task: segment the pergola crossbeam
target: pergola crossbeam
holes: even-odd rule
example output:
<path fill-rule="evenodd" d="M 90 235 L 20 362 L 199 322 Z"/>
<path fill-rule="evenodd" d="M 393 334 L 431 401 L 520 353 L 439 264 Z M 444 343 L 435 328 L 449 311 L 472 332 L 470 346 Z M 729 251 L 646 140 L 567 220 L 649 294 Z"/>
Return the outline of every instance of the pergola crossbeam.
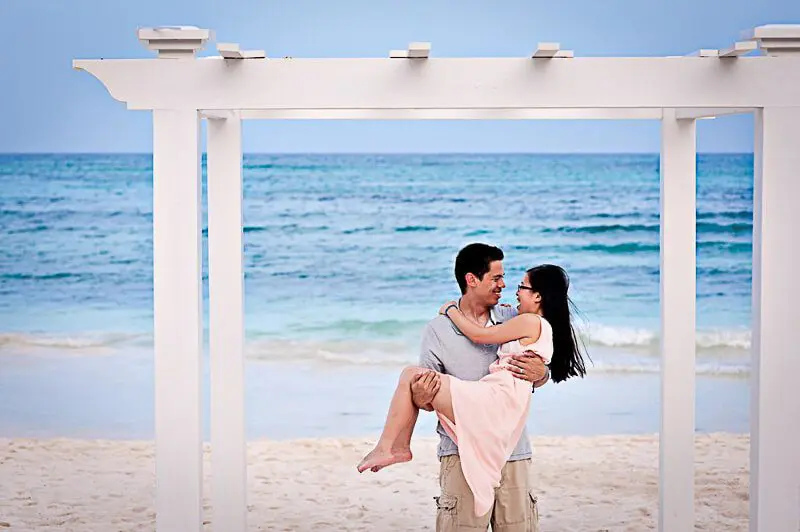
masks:
<path fill-rule="evenodd" d="M 676 117 L 679 119 L 698 119 L 711 118 L 728 115 L 752 113 L 755 109 L 753 108 L 684 108 L 676 110 Z"/>
<path fill-rule="evenodd" d="M 662 117 L 662 108 L 618 109 L 590 108 L 584 109 L 525 109 L 483 108 L 461 109 L 433 108 L 419 109 L 362 108 L 358 109 L 243 109 L 241 113 L 242 119 L 273 120 L 279 119 L 286 120 L 656 120 Z M 200 113 L 207 118 L 221 118 L 231 111 L 215 110 L 204 110 Z"/>
<path fill-rule="evenodd" d="M 385 108 L 405 109 L 540 108 L 705 108 L 787 106 L 798 105 L 796 92 L 789 88 L 800 86 L 800 74 L 795 57 L 740 57 L 724 71 L 706 58 L 638 58 L 578 57 L 565 61 L 544 61 L 521 58 L 431 58 L 409 75 L 407 62 L 378 58 L 356 59 L 305 59 L 257 61 L 237 61 L 235 72 L 222 60 L 170 61 L 138 60 L 76 60 L 74 65 L 93 74 L 104 83 L 113 97 L 126 103 L 129 109 L 178 108 L 211 109 L 333 109 L 362 109 Z"/>

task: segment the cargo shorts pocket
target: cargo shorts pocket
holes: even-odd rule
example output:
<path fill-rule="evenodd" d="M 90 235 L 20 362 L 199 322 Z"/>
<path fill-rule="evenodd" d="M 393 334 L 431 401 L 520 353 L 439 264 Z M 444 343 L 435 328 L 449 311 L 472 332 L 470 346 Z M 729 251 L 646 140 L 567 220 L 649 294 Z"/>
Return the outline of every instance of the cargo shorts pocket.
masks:
<path fill-rule="evenodd" d="M 436 530 L 439 532 L 457 531 L 458 527 L 457 504 L 458 500 L 456 496 L 443 495 L 434 498 L 437 507 L 436 526 Z"/>
<path fill-rule="evenodd" d="M 538 504 L 538 500 L 532 489 L 530 490 L 528 496 L 529 494 L 529 518 L 530 528 L 531 532 L 540 532 L 539 519 Z"/>

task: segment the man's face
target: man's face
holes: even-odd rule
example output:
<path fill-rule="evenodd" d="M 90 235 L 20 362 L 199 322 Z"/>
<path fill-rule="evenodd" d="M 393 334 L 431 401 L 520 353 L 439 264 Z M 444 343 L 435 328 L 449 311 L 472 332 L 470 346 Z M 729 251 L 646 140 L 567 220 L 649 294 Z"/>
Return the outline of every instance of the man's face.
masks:
<path fill-rule="evenodd" d="M 502 289 L 506 286 L 504 282 L 504 271 L 502 261 L 492 261 L 489 270 L 480 280 L 472 274 L 468 274 L 468 285 L 478 299 L 484 302 L 489 307 L 497 305 L 501 298 Z"/>

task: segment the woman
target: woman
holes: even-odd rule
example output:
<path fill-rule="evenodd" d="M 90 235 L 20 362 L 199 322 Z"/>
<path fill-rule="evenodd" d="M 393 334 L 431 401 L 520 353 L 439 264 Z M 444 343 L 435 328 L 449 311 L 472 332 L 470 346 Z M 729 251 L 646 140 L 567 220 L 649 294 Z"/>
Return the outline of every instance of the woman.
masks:
<path fill-rule="evenodd" d="M 562 268 L 554 265 L 541 265 L 528 270 L 517 290 L 518 316 L 502 324 L 486 328 L 473 323 L 459 309 L 455 302 L 446 303 L 439 312 L 449 317 L 458 329 L 475 343 L 488 344 L 501 344 L 498 350 L 499 359 L 491 365 L 489 374 L 478 381 L 466 381 L 442 374 L 440 389 L 431 404 L 445 429 L 458 446 L 464 476 L 474 495 L 476 515 L 483 515 L 491 509 L 494 489 L 499 483 L 502 469 L 518 440 L 527 418 L 531 394 L 531 383 L 515 378 L 507 368 L 507 360 L 514 354 L 533 352 L 549 365 L 552 381 L 560 382 L 572 377 L 585 375 L 585 368 L 571 321 L 568 276 Z M 404 369 L 392 400 L 384 429 L 378 444 L 357 466 L 359 473 L 368 470 L 376 472 L 386 466 L 411 460 L 410 442 L 416 418 L 416 408 L 411 398 L 411 381 L 416 374 L 427 370 L 416 366 Z"/>

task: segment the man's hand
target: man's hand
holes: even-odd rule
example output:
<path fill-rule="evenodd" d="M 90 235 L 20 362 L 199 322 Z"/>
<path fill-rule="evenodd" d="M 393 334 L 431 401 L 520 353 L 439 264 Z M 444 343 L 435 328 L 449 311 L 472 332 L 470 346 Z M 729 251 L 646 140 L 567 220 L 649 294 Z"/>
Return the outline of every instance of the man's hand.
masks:
<path fill-rule="evenodd" d="M 526 352 L 530 354 L 512 356 L 509 361 L 510 369 L 515 377 L 536 384 L 548 375 L 548 371 L 541 357 L 532 352 Z"/>
<path fill-rule="evenodd" d="M 434 411 L 431 404 L 441 385 L 441 380 L 440 375 L 435 371 L 429 370 L 413 376 L 411 384 L 412 400 L 418 408 L 428 411 Z"/>

